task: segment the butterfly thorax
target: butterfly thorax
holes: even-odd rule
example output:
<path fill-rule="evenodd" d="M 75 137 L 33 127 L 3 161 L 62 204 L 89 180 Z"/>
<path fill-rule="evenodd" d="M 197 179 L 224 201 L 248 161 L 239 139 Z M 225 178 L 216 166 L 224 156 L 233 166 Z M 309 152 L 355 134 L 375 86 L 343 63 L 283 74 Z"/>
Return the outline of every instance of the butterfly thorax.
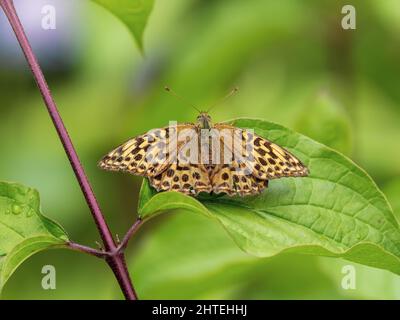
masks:
<path fill-rule="evenodd" d="M 209 160 L 212 159 L 212 148 L 211 150 L 212 143 L 212 139 L 210 135 L 208 134 L 209 130 L 211 130 L 213 126 L 211 121 L 211 117 L 209 116 L 207 112 L 200 112 L 199 116 L 197 118 L 197 125 L 201 132 L 199 132 L 200 136 L 200 138 L 198 141 L 199 145 L 199 149 L 201 153 L 205 153 L 204 152 L 208 153 L 207 159 L 209 159 L 207 163 L 203 163 L 204 166 L 209 173 L 213 171 L 215 169 L 215 165 L 209 162 Z M 205 135 L 205 140 L 203 136 L 203 135 Z"/>
<path fill-rule="evenodd" d="M 200 129 L 211 129 L 212 127 L 211 117 L 206 113 L 208 112 L 201 112 L 199 116 L 197 118 L 197 122 L 200 127 Z"/>

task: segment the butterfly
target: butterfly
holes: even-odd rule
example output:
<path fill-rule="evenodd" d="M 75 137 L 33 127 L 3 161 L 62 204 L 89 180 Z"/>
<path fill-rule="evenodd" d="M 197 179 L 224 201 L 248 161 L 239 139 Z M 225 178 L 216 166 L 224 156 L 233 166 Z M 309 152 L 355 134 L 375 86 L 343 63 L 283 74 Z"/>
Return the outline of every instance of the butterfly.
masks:
<path fill-rule="evenodd" d="M 116 148 L 103 157 L 99 163 L 100 168 L 112 171 L 123 171 L 136 175 L 147 177 L 151 185 L 158 191 L 175 191 L 195 196 L 202 192 L 209 193 L 246 196 L 259 194 L 267 187 L 269 180 L 285 177 L 303 177 L 309 174 L 308 168 L 296 157 L 280 146 L 256 134 L 251 130 L 245 130 L 223 123 L 213 124 L 211 118 L 207 112 L 200 112 L 196 123 L 171 124 L 167 127 L 152 130 L 129 140 Z"/>

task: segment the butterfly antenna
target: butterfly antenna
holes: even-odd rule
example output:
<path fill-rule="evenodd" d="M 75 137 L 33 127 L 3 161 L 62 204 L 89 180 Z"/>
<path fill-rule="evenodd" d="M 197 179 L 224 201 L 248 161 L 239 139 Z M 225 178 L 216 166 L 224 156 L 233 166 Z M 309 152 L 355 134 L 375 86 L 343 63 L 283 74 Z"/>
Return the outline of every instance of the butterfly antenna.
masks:
<path fill-rule="evenodd" d="M 232 89 L 226 96 L 221 99 L 220 99 L 212 105 L 211 106 L 207 111 L 207 113 L 212 109 L 219 104 L 223 102 L 229 98 L 239 90 L 238 87 L 236 87 Z"/>
<path fill-rule="evenodd" d="M 184 102 L 186 104 L 190 106 L 200 113 L 202 112 L 198 109 L 198 108 L 176 93 L 167 86 L 165 86 L 165 90 L 173 95 L 177 98 Z"/>

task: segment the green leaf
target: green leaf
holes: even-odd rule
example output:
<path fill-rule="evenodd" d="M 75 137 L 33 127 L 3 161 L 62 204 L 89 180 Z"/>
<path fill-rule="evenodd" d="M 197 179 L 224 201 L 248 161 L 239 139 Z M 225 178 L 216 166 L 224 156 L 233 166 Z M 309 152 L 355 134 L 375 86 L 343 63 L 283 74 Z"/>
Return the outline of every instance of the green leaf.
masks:
<path fill-rule="evenodd" d="M 208 216 L 220 222 L 239 246 L 247 252 L 260 257 L 269 257 L 284 252 L 292 252 L 345 258 L 363 264 L 389 270 L 400 275 L 400 231 L 399 226 L 385 197 L 368 175 L 354 163 L 341 154 L 321 144 L 281 126 L 260 120 L 239 119 L 231 122 L 235 126 L 254 129 L 256 133 L 283 146 L 300 158 L 310 168 L 310 176 L 303 178 L 288 178 L 272 180 L 268 189 L 259 196 L 249 197 L 226 197 L 204 196 L 197 199 L 175 192 L 165 192 L 149 197 L 150 191 L 141 191 L 148 196 L 139 199 L 139 213 L 144 218 L 149 218 L 159 213 L 176 209 L 185 209 Z M 150 188 L 146 181 L 141 188 Z"/>
<path fill-rule="evenodd" d="M 301 114 L 298 118 L 295 125 L 295 129 L 299 132 L 328 146 L 345 154 L 351 154 L 352 144 L 352 136 L 349 118 L 341 107 L 330 95 L 325 92 L 321 92 L 304 108 Z"/>
<path fill-rule="evenodd" d="M 383 190 L 388 199 L 390 204 L 391 204 L 393 211 L 396 217 L 400 220 L 400 200 L 399 196 L 400 192 L 400 177 L 395 177 L 383 186 Z"/>
<path fill-rule="evenodd" d="M 92 0 L 105 8 L 115 15 L 119 19 L 125 24 L 133 35 L 141 51 L 143 50 L 143 35 L 146 25 L 154 4 L 154 0 Z"/>
<path fill-rule="evenodd" d="M 140 246 L 134 257 L 128 260 L 129 268 L 136 277 L 135 286 L 143 299 L 200 299 L 204 298 L 227 299 L 232 298 L 228 293 L 241 283 L 245 282 L 245 277 L 240 277 L 252 263 L 259 260 L 241 251 L 225 233 L 222 227 L 201 215 L 185 213 L 174 214 L 161 224 L 157 225 L 155 230 L 145 235 Z"/>
<path fill-rule="evenodd" d="M 34 189 L 15 183 L 0 182 L 0 292 L 11 275 L 22 262 L 35 253 L 48 248 L 63 246 L 68 239 L 64 230 L 56 223 L 41 214 L 40 209 L 40 200 L 38 192 Z"/>
<path fill-rule="evenodd" d="M 272 259 L 265 258 L 261 259 L 247 254 L 240 250 L 226 234 L 222 226 L 203 216 L 185 211 L 170 215 L 165 219 L 150 226 L 150 230 L 141 236 L 141 245 L 135 249 L 135 255 L 127 260 L 129 269 L 135 276 L 135 287 L 143 299 L 305 299 L 321 298 L 325 299 L 342 298 L 336 294 L 336 286 L 325 274 L 319 271 L 319 258 L 301 255 L 282 255 L 278 258 Z M 299 293 L 298 288 L 304 288 Z M 311 276 L 314 281 L 309 282 Z"/>

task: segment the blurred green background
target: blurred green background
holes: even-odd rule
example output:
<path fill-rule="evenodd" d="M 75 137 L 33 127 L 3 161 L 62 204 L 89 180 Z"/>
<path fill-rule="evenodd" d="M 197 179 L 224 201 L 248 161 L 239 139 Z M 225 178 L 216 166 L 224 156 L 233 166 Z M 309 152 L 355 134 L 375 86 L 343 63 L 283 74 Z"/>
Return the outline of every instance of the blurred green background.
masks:
<path fill-rule="evenodd" d="M 196 105 L 209 105 L 237 85 L 241 91 L 234 97 L 218 106 L 211 115 L 216 122 L 238 117 L 257 117 L 276 122 L 303 133 L 344 153 L 366 170 L 386 194 L 396 214 L 400 216 L 400 87 L 400 2 L 396 0 L 374 0 L 352 1 L 357 13 L 357 30 L 341 29 L 341 8 L 349 1 L 185 0 L 156 1 L 145 34 L 145 57 L 142 57 L 126 27 L 104 9 L 89 1 L 73 0 L 25 1 L 17 0 L 16 5 L 46 74 L 61 113 L 112 230 L 122 236 L 134 219 L 141 177 L 99 171 L 97 161 L 115 146 L 131 137 L 153 128 L 167 125 L 169 120 L 188 123 L 195 120 L 196 112 L 164 92 L 163 87 L 167 84 Z M 214 221 L 185 212 L 178 212 L 153 219 L 143 226 L 127 252 L 129 268 L 140 298 L 313 299 L 400 299 L 400 278 L 388 272 L 358 265 L 341 260 L 288 254 L 269 259 L 258 259 L 243 253 Z M 41 195 L 43 212 L 63 225 L 73 240 L 92 246 L 99 237 L 78 185 L 5 17 L 0 14 L 0 180 L 19 182 L 37 188 Z M 18 269 L 4 289 L 4 299 L 93 299 L 123 298 L 111 272 L 101 260 L 66 250 L 38 253 Z M 41 23 L 43 4 L 53 4 L 57 10 L 57 30 L 42 30 Z M 41 268 L 46 264 L 55 265 L 57 273 L 57 290 L 43 290 Z M 342 266 L 353 264 L 357 270 L 356 290 L 346 290 L 341 287 Z"/>

